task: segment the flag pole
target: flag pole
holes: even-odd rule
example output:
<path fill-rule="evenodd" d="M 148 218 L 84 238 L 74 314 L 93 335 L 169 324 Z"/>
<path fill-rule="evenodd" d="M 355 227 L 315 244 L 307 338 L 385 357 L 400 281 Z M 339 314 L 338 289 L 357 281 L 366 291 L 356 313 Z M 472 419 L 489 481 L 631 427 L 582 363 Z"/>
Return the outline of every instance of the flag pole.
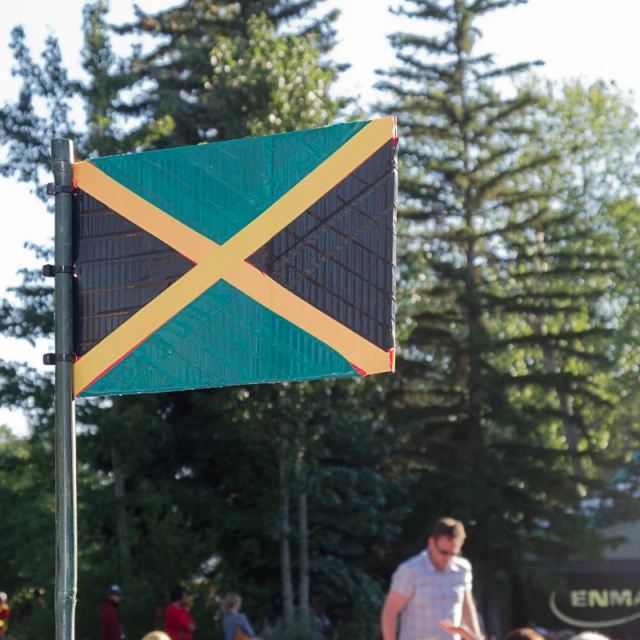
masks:
<path fill-rule="evenodd" d="M 55 195 L 55 266 L 45 266 L 45 275 L 55 275 L 55 354 L 46 354 L 45 364 L 55 364 L 55 487 L 56 499 L 55 614 L 56 640 L 74 640 L 75 634 L 74 618 L 77 592 L 77 529 L 75 412 L 73 396 L 73 309 L 72 189 L 74 152 L 73 141 L 66 139 L 54 139 L 50 142 L 54 182 L 49 188 Z"/>

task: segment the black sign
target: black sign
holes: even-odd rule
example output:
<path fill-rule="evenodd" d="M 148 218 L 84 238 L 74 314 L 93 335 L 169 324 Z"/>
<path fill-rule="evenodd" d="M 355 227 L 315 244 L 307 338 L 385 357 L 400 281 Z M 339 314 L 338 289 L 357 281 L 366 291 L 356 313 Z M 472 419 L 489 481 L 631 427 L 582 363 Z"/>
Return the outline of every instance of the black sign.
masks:
<path fill-rule="evenodd" d="M 565 584 L 565 588 L 549 592 L 531 591 L 532 618 L 537 624 L 556 630 L 565 628 L 598 630 L 605 633 L 614 631 L 617 636 L 628 635 L 640 638 L 640 573 L 615 572 L 571 573 L 560 575 Z"/>

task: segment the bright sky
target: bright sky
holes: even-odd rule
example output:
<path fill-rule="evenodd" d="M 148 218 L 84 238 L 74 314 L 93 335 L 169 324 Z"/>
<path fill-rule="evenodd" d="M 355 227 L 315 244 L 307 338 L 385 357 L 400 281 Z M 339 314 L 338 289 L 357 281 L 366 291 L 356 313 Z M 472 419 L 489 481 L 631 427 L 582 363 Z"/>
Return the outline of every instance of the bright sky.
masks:
<path fill-rule="evenodd" d="M 598 79 L 613 80 L 621 88 L 640 96 L 640 75 L 637 68 L 640 57 L 640 40 L 637 36 L 637 26 L 640 22 L 640 1 L 631 0 L 530 0 L 528 5 L 503 10 L 489 17 L 480 25 L 484 33 L 483 50 L 496 52 L 498 65 L 541 58 L 547 64 L 539 72 L 557 80 L 580 77 L 590 82 Z M 410 21 L 389 15 L 388 5 L 398 6 L 400 0 L 326 0 L 328 6 L 341 8 L 342 14 L 337 26 L 340 43 L 335 52 L 335 60 L 353 64 L 336 86 L 336 94 L 359 95 L 368 103 L 374 98 L 375 69 L 393 67 L 394 57 L 384 35 L 394 31 L 424 28 L 422 21 Z M 78 73 L 82 42 L 81 25 L 83 0 L 65 0 L 59 3 L 48 0 L 23 0 L 2 2 L 2 24 L 0 28 L 0 104 L 15 97 L 17 84 L 10 74 L 12 59 L 8 46 L 11 28 L 17 24 L 24 24 L 33 53 L 38 55 L 48 33 L 55 33 L 61 40 L 64 59 L 74 75 Z M 23 248 L 25 242 L 47 243 L 53 235 L 53 219 L 25 185 L 18 184 L 13 180 L 0 179 L 0 193 L 5 222 L 0 237 L 0 292 L 20 282 L 16 272 L 21 268 L 38 266 L 31 254 Z M 27 344 L 0 337 L 0 358 L 28 363 L 40 367 L 42 353 L 53 349 L 46 342 L 34 349 Z M 125 21 L 133 17 L 133 3 L 129 0 L 111 0 L 112 21 Z M 19 434 L 26 434 L 26 422 L 21 416 L 0 409 L 0 422 L 6 422 Z M 138 0 L 142 10 L 152 12 L 176 3 L 168 0 Z"/>

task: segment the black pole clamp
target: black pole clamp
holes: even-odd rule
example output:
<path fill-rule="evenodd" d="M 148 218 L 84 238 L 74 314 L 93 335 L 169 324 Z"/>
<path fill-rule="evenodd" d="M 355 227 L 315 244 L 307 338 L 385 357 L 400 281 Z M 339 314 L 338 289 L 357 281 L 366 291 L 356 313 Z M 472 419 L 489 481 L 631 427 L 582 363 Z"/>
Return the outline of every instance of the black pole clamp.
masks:
<path fill-rule="evenodd" d="M 60 354 L 48 353 L 43 355 L 43 364 L 49 366 L 54 365 L 58 362 L 66 361 L 69 362 L 75 362 L 76 356 L 72 354 Z"/>
<path fill-rule="evenodd" d="M 49 196 L 54 196 L 60 193 L 65 193 L 74 194 L 74 187 L 67 186 L 61 185 L 57 185 L 54 183 L 48 183 L 46 187 L 46 194 Z"/>
<path fill-rule="evenodd" d="M 57 273 L 62 273 L 74 275 L 74 268 L 70 266 L 56 266 L 47 264 L 43 266 L 42 271 L 43 277 L 54 277 Z"/>

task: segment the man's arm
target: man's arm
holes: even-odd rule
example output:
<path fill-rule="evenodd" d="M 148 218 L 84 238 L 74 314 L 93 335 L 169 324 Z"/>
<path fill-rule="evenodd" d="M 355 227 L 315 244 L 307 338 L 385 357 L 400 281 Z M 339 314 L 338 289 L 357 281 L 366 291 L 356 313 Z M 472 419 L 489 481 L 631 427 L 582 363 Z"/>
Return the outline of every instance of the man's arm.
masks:
<path fill-rule="evenodd" d="M 459 635 L 465 640 L 483 640 L 476 636 L 465 626 L 455 626 L 451 620 L 442 620 L 439 624 L 442 629 L 453 635 Z"/>
<path fill-rule="evenodd" d="M 382 628 L 383 640 L 397 640 L 397 617 L 404 608 L 409 600 L 409 598 L 395 591 L 391 590 L 388 595 L 383 608 L 381 620 Z"/>
<path fill-rule="evenodd" d="M 477 612 L 472 592 L 469 590 L 465 590 L 463 602 L 462 616 L 461 625 L 466 627 L 471 630 L 476 637 L 482 639 L 483 635 L 480 628 Z"/>
<path fill-rule="evenodd" d="M 240 613 L 241 628 L 243 632 L 247 634 L 251 638 L 255 638 L 256 635 L 246 615 Z"/>

